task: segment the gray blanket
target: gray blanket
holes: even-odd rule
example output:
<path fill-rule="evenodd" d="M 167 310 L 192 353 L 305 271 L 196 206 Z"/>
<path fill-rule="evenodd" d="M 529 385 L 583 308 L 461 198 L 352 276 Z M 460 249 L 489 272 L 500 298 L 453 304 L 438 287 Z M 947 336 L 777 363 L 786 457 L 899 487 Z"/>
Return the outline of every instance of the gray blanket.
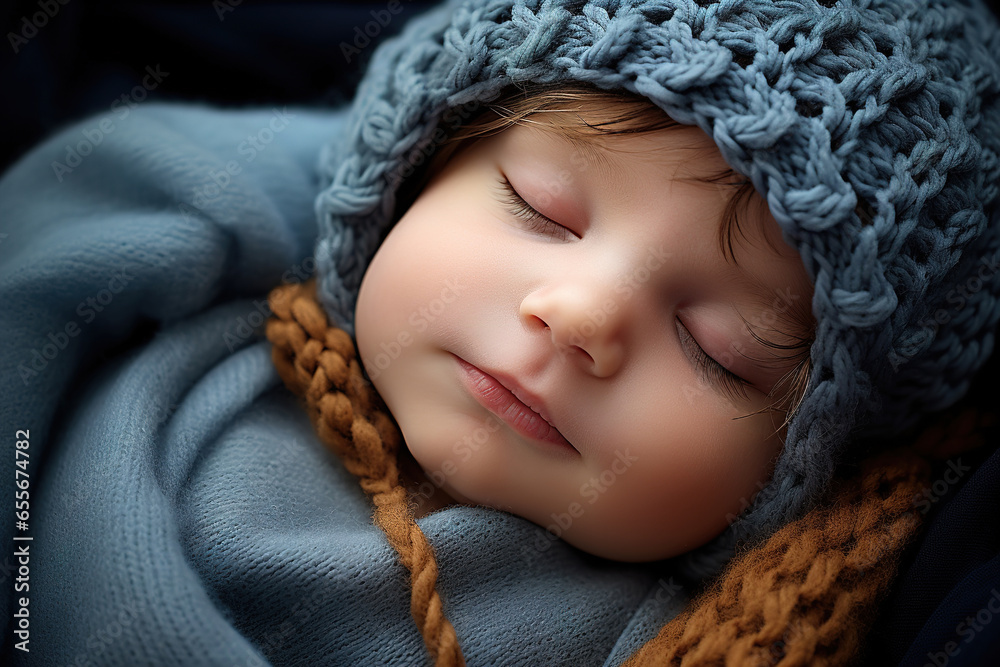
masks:
<path fill-rule="evenodd" d="M 429 660 L 409 613 L 409 577 L 370 518 L 370 506 L 357 484 L 318 440 L 301 406 L 279 381 L 261 332 L 270 287 L 309 278 L 316 231 L 312 204 L 319 188 L 315 165 L 320 148 L 342 130 L 343 113 L 287 109 L 220 111 L 200 107 L 143 105 L 84 120 L 37 147 L 0 179 L 0 413 L 6 443 L 1 463 L 6 495 L 20 492 L 18 510 L 0 513 L 6 553 L 2 554 L 4 662 L 29 665 L 421 665 Z M 470 665 L 617 665 L 682 607 L 688 596 L 664 565 L 626 565 L 589 557 L 521 518 L 484 508 L 455 507 L 419 520 L 438 554 L 440 592 Z"/>

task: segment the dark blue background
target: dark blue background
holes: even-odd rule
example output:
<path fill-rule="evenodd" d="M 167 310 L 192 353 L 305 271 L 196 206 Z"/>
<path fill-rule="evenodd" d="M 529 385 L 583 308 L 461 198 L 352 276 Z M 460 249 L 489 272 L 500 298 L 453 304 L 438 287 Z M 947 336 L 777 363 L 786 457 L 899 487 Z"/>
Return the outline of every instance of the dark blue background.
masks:
<path fill-rule="evenodd" d="M 145 67 L 158 65 L 169 74 L 149 95 L 148 100 L 193 100 L 228 106 L 299 104 L 337 105 L 350 99 L 375 43 L 399 31 L 406 19 L 437 3 L 431 0 L 398 0 L 400 10 L 349 63 L 339 46 L 344 42 L 353 46 L 355 31 L 373 20 L 370 11 L 387 12 L 388 0 L 365 2 L 266 2 L 244 0 L 220 16 L 212 1 L 188 2 L 104 0 L 35 0 L 0 3 L 3 37 L 0 58 L 0 172 L 36 142 L 69 121 L 107 110 L 112 102 L 141 83 Z M 22 34 L 25 19 L 41 11 L 39 1 L 59 9 L 15 55 L 8 33 Z"/>

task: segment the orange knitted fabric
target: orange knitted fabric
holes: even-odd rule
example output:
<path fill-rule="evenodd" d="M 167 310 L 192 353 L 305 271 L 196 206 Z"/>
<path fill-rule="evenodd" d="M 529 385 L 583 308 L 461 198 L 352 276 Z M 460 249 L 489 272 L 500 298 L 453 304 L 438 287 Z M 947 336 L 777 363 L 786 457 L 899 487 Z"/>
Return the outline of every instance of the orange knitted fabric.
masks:
<path fill-rule="evenodd" d="M 359 478 L 362 488 L 371 496 L 374 506 L 374 521 L 385 533 L 403 564 L 411 573 L 411 613 L 422 635 L 428 651 L 438 667 L 453 667 L 465 664 L 453 626 L 444 616 L 440 597 L 436 589 L 437 565 L 432 548 L 415 521 L 397 467 L 397 451 L 401 439 L 397 428 L 369 383 L 364 377 L 350 336 L 341 329 L 328 326 L 327 318 L 315 299 L 315 280 L 305 285 L 285 285 L 272 291 L 268 301 L 274 315 L 267 323 L 266 335 L 273 345 L 272 358 L 283 381 L 293 392 L 305 398 L 308 412 L 320 438 L 338 454 L 349 471 Z"/>
<path fill-rule="evenodd" d="M 930 465 L 914 453 L 899 451 L 863 462 L 861 475 L 839 484 L 830 501 L 781 529 L 761 545 L 737 556 L 715 582 L 625 663 L 625 667 L 679 665 L 812 665 L 829 666 L 850 664 L 857 654 L 880 599 L 894 580 L 899 555 L 914 535 L 921 515 L 914 511 L 914 499 L 928 480 Z"/>
<path fill-rule="evenodd" d="M 855 657 L 880 598 L 894 579 L 898 557 L 919 526 L 920 515 L 913 511 L 913 500 L 927 481 L 930 466 L 913 452 L 895 452 L 864 462 L 859 476 L 837 484 L 829 501 L 781 530 L 763 544 L 737 555 L 714 583 L 625 663 L 629 667 L 652 665 L 847 665 Z M 329 324 L 315 297 L 315 281 L 302 285 L 286 285 L 273 290 L 268 301 L 275 316 L 267 323 L 267 337 L 273 344 L 273 360 L 286 386 L 307 400 L 307 409 L 321 439 L 337 453 L 375 503 L 374 518 L 412 575 L 411 612 L 437 665 L 464 665 L 453 626 L 445 618 L 436 588 L 437 567 L 432 548 L 416 524 L 397 468 L 400 434 L 359 365 L 349 334 Z"/>

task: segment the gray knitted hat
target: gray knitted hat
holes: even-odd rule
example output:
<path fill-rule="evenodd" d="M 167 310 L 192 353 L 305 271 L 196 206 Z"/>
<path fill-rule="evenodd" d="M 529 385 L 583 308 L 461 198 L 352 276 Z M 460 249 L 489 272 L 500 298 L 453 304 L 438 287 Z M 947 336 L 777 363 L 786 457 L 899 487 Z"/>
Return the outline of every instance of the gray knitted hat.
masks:
<path fill-rule="evenodd" d="M 1000 28 L 985 4 L 971 0 L 649 0 L 470 0 L 449 2 L 414 21 L 375 51 L 342 135 L 321 153 L 324 192 L 318 197 L 320 298 L 332 319 L 351 332 L 356 295 L 365 269 L 391 224 L 400 184 L 441 142 L 433 133 L 444 116 L 471 103 L 488 103 L 510 84 L 576 82 L 643 95 L 680 123 L 698 126 L 714 139 L 727 163 L 750 180 L 767 202 L 789 245 L 798 250 L 815 288 L 812 306 L 817 323 L 809 388 L 792 421 L 771 481 L 727 531 L 688 559 L 698 572 L 710 574 L 729 556 L 735 541 L 760 539 L 801 514 L 825 491 L 837 464 L 864 435 L 898 433 L 923 414 L 955 403 L 991 352 L 1000 291 Z"/>

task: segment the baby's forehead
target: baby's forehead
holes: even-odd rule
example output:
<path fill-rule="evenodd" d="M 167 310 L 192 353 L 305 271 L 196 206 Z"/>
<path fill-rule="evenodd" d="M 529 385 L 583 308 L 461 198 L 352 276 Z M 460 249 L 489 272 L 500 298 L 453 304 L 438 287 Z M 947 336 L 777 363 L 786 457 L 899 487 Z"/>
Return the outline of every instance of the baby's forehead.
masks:
<path fill-rule="evenodd" d="M 523 134 L 523 142 L 538 141 L 555 152 L 568 150 L 606 169 L 618 168 L 638 162 L 663 171 L 670 176 L 680 178 L 720 180 L 721 175 L 733 176 L 737 175 L 726 162 L 714 141 L 699 127 L 677 123 L 664 114 L 665 125 L 652 130 L 649 123 L 639 124 L 620 120 L 608 126 L 608 112 L 599 108 L 585 108 L 575 111 L 540 112 L 530 115 L 523 121 L 509 130 L 518 131 Z"/>

